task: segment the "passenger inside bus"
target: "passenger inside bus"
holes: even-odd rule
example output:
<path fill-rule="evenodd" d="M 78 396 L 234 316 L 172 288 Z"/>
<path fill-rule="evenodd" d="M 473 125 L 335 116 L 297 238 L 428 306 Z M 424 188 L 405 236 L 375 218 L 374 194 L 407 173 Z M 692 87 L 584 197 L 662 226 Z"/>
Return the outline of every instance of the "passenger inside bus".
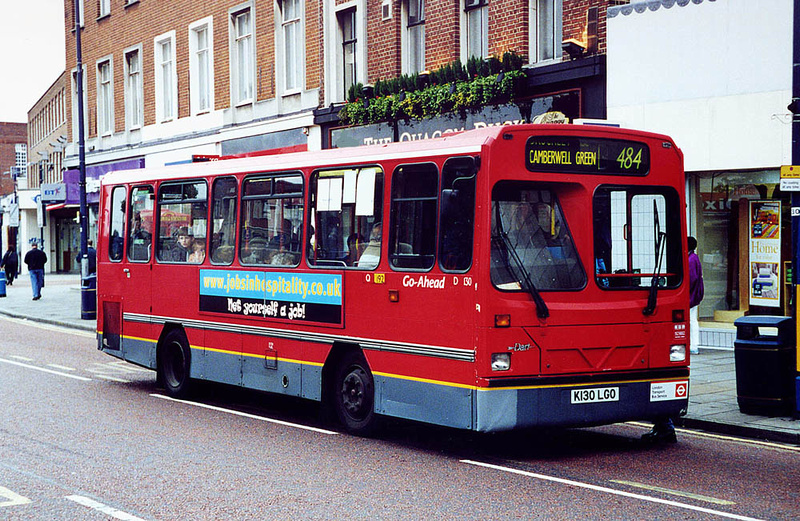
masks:
<path fill-rule="evenodd" d="M 134 225 L 131 234 L 131 241 L 129 247 L 129 258 L 132 260 L 149 260 L 150 256 L 150 250 L 152 239 L 152 234 L 147 230 L 146 225 L 142 220 L 140 212 L 136 212 L 134 219 Z"/>
<path fill-rule="evenodd" d="M 187 262 L 191 253 L 191 246 L 194 239 L 187 226 L 183 226 L 179 228 L 177 235 L 176 241 L 171 250 L 170 260 L 176 262 Z"/>
<path fill-rule="evenodd" d="M 274 250 L 270 259 L 269 264 L 274 265 L 287 265 L 292 266 L 296 265 L 299 260 L 299 241 L 296 234 L 293 231 L 293 227 L 292 222 L 288 219 L 283 219 L 281 230 L 274 236 L 270 242 L 270 248 Z"/>
<path fill-rule="evenodd" d="M 378 265 L 380 258 L 380 252 L 382 237 L 382 230 L 381 223 L 379 221 L 373 225 L 370 235 L 370 240 L 363 253 L 360 257 L 357 263 L 358 267 L 374 268 Z"/>
<path fill-rule="evenodd" d="M 195 238 L 192 244 L 192 253 L 188 257 L 188 262 L 198 264 L 203 262 L 205 258 L 205 243 L 204 239 L 199 238 Z"/>

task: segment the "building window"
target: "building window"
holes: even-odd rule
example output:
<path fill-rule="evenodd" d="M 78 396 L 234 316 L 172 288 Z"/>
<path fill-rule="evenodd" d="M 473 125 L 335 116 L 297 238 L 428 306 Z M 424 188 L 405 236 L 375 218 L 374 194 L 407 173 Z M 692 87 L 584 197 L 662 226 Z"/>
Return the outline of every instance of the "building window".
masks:
<path fill-rule="evenodd" d="M 98 13 L 99 13 L 98 18 L 104 17 L 105 16 L 110 15 L 111 5 L 111 0 L 99 0 Z"/>
<path fill-rule="evenodd" d="M 126 117 L 127 129 L 141 128 L 143 120 L 143 90 L 140 53 L 140 49 L 134 49 L 125 53 L 125 91 Z"/>
<path fill-rule="evenodd" d="M 113 133 L 114 120 L 113 115 L 114 110 L 113 101 L 112 67 L 110 59 L 98 63 L 97 68 L 97 81 L 98 127 L 98 135 L 109 135 Z"/>
<path fill-rule="evenodd" d="M 562 0 L 531 0 L 532 12 L 530 18 L 531 22 L 531 62 L 541 62 L 561 58 L 562 22 Z"/>
<path fill-rule="evenodd" d="M 345 96 L 352 85 L 356 84 L 356 72 L 357 68 L 356 49 L 357 42 L 356 31 L 356 9 L 349 9 L 338 14 L 342 46 L 342 72 L 343 84 Z"/>
<path fill-rule="evenodd" d="M 174 33 L 155 38 L 155 72 L 156 94 L 156 114 L 157 122 L 165 122 L 175 119 L 177 111 L 177 83 L 175 67 L 175 60 Z"/>
<path fill-rule="evenodd" d="M 253 101 L 254 81 L 254 64 L 253 23 L 251 9 L 249 8 L 231 14 L 232 30 L 232 65 L 231 76 L 232 89 L 235 104 L 241 104 Z"/>
<path fill-rule="evenodd" d="M 474 56 L 483 58 L 488 57 L 488 0 L 465 0 L 466 28 L 466 41 L 467 59 Z"/>
<path fill-rule="evenodd" d="M 407 73 L 417 73 L 425 70 L 425 4 L 424 0 L 407 0 L 406 29 L 406 39 Z"/>
<path fill-rule="evenodd" d="M 211 35 L 211 18 L 200 21 L 190 27 L 190 101 L 192 114 L 204 113 L 212 110 L 213 100 L 213 65 L 211 59 L 213 53 Z"/>
<path fill-rule="evenodd" d="M 284 91 L 295 91 L 302 89 L 303 43 L 301 20 L 302 14 L 300 0 L 282 0 L 281 5 L 281 23 L 284 57 Z"/>

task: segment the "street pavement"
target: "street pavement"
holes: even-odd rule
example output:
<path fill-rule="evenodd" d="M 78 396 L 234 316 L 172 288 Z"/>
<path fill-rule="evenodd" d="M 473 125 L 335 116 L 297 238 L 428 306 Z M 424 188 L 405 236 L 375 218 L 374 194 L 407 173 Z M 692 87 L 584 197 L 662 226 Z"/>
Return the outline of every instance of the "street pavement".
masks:
<path fill-rule="evenodd" d="M 678 422 L 683 426 L 723 434 L 742 436 L 800 445 L 800 418 L 797 414 L 781 416 L 742 414 L 738 408 L 736 386 L 736 369 L 733 349 L 717 348 L 705 348 L 701 346 L 699 355 L 692 355 L 689 408 L 688 414 Z M 21 319 L 52 324 L 69 328 L 91 331 L 97 330 L 95 320 L 81 320 L 81 284 L 79 274 L 47 274 L 41 300 L 33 301 L 28 273 L 24 272 L 11 286 L 6 288 L 6 298 L 0 298 L 0 314 Z"/>

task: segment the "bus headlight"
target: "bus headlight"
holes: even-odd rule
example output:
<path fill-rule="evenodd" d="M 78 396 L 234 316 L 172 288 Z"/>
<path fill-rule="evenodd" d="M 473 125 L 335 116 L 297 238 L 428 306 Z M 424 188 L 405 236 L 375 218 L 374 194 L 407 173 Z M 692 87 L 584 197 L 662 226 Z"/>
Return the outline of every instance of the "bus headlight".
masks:
<path fill-rule="evenodd" d="M 493 353 L 491 356 L 491 367 L 492 371 L 508 371 L 510 368 L 510 353 Z"/>
<path fill-rule="evenodd" d="M 681 362 L 686 360 L 686 345 L 670 345 L 670 362 Z"/>

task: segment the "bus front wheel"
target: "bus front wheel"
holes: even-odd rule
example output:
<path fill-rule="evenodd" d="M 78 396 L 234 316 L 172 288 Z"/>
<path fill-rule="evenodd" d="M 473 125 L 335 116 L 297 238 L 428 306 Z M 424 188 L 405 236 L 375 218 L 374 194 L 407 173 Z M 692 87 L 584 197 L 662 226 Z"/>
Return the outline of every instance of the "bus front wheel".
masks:
<path fill-rule="evenodd" d="M 364 357 L 359 351 L 348 351 L 338 365 L 334 382 L 333 397 L 334 406 L 338 419 L 348 432 L 359 435 L 367 435 L 373 432 L 376 425 L 376 415 L 374 411 L 374 382 L 372 374 Z"/>
<path fill-rule="evenodd" d="M 158 365 L 159 380 L 163 384 L 168 395 L 172 397 L 183 397 L 187 395 L 190 387 L 190 352 L 188 342 L 184 333 L 180 330 L 172 330 L 165 337 L 159 350 Z"/>

